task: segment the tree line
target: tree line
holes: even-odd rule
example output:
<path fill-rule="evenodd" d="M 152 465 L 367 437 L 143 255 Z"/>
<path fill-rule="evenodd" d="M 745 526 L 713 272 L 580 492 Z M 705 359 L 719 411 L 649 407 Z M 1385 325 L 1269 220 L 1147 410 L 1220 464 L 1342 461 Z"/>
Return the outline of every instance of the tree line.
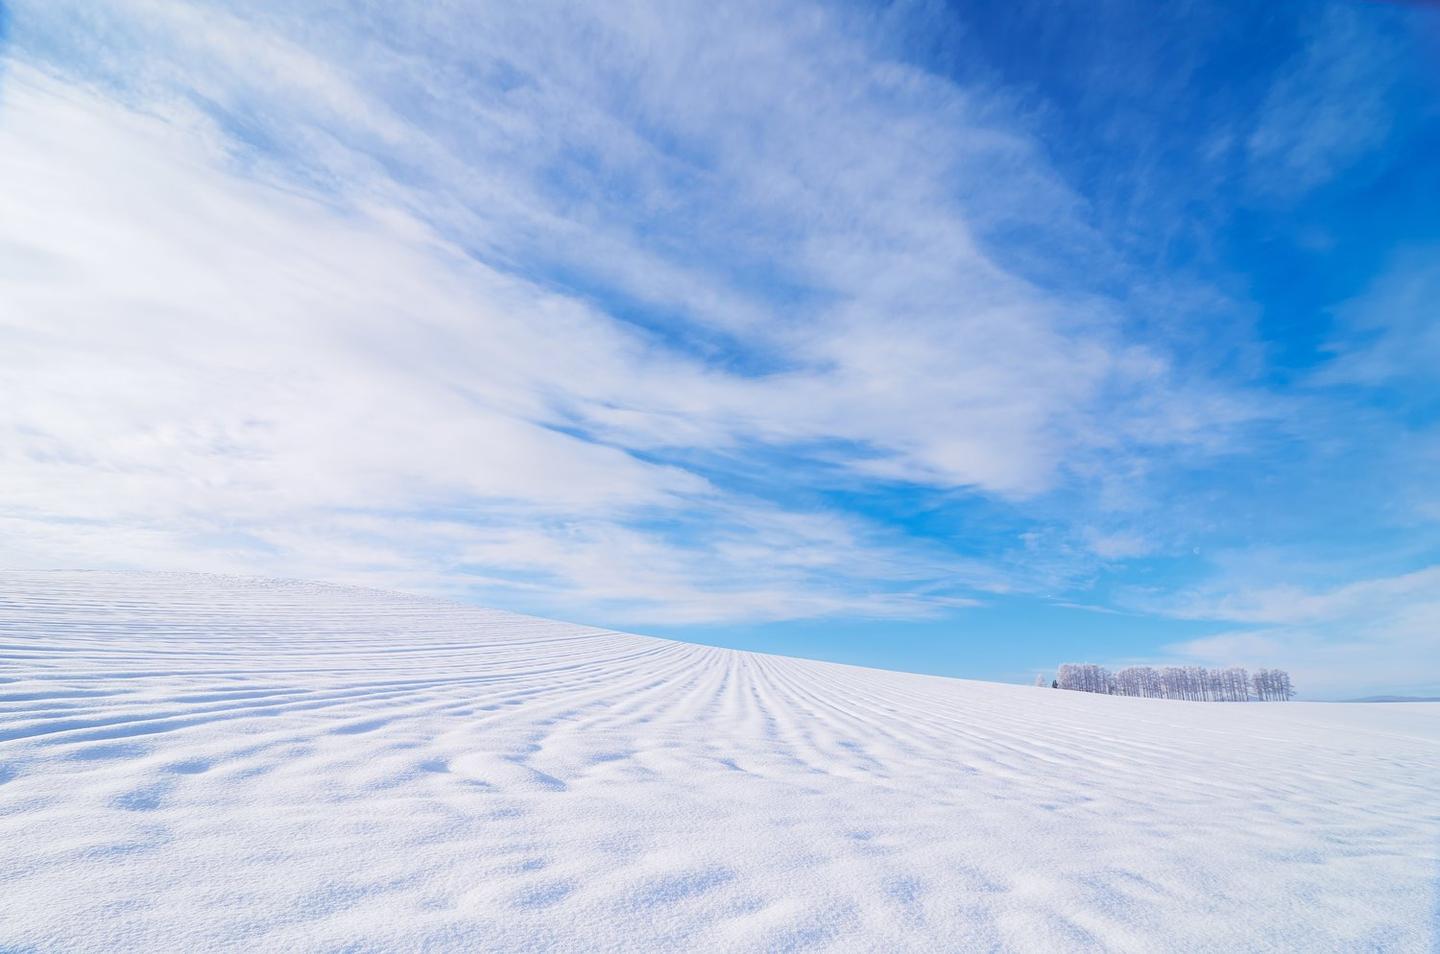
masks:
<path fill-rule="evenodd" d="M 1197 701 L 1288 701 L 1296 694 L 1287 671 L 1276 669 L 1261 669 L 1252 674 L 1240 667 L 1209 669 L 1196 666 L 1155 668 L 1147 666 L 1132 666 L 1113 672 L 1099 665 L 1066 663 L 1060 666 L 1052 687 L 1080 691 L 1129 696 Z M 1037 685 L 1045 685 L 1043 677 L 1037 677 Z"/>

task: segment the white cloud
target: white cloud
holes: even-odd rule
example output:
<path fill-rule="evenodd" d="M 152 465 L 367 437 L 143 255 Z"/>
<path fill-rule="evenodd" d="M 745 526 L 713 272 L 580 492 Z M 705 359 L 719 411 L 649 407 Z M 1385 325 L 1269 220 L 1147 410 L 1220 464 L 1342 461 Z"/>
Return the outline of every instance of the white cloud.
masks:
<path fill-rule="evenodd" d="M 1292 669 L 1306 695 L 1360 694 L 1369 690 L 1426 690 L 1434 685 L 1433 667 L 1440 654 L 1440 566 L 1431 566 L 1411 572 L 1328 587 L 1276 586 L 1217 586 L 1212 590 L 1189 593 L 1149 608 L 1187 619 L 1220 620 L 1251 624 L 1252 628 L 1226 631 L 1169 646 L 1172 653 L 1216 665 L 1238 662 L 1253 666 L 1277 666 Z"/>
<path fill-rule="evenodd" d="M 0 373 L 17 400 L 2 408 L 5 562 L 204 566 L 429 585 L 449 577 L 488 586 L 544 587 L 558 605 L 622 605 L 634 618 L 770 618 L 831 613 L 917 615 L 1019 582 L 880 532 L 863 520 L 720 489 L 732 461 L 791 454 L 814 482 L 894 480 L 1023 500 L 1072 482 L 1123 482 L 1135 458 L 1179 447 L 1212 453 L 1254 409 L 1224 387 L 1176 379 L 1164 349 L 1127 340 L 1118 304 L 1036 287 L 991 259 L 984 237 L 1007 221 L 1060 222 L 1078 203 L 985 96 L 876 55 L 845 15 L 809 7 L 567 9 L 525 3 L 484 10 L 360 8 L 318 28 L 280 6 L 246 12 L 160 1 L 114 4 L 19 4 L 0 114 L 0 239 L 10 271 L 0 276 Z M 794 470 L 768 475 L 779 499 Z"/>
<path fill-rule="evenodd" d="M 683 471 L 641 463 L 622 452 L 570 438 L 525 419 L 544 416 L 537 374 L 633 371 L 633 344 L 596 316 L 497 275 L 441 246 L 422 247 L 400 242 L 372 221 L 240 182 L 208 169 L 187 138 L 91 99 L 65 99 L 17 74 L 11 81 L 5 128 L 6 230 L 37 259 L 57 262 L 58 281 L 7 281 L 5 292 L 11 332 L 4 360 L 15 384 L 10 454 L 49 467 L 11 474 L 11 503 L 51 494 L 58 469 L 89 482 L 96 467 L 170 483 L 201 493 L 214 482 L 263 485 L 293 505 L 383 506 L 429 498 L 438 503 L 462 494 L 546 501 L 560 506 L 651 503 L 667 495 L 706 492 L 705 481 Z M 145 486 L 131 498 L 120 481 L 99 491 L 114 506 L 174 508 L 178 497 Z M 86 161 L 98 133 L 104 161 Z"/>
<path fill-rule="evenodd" d="M 1360 581 L 1328 588 L 1310 588 L 1292 585 L 1251 587 L 1227 585 L 1220 594 L 1192 591 L 1178 596 L 1168 603 L 1168 614 L 1188 619 L 1216 619 L 1251 623 L 1294 624 L 1331 621 L 1362 615 L 1377 616 L 1382 608 L 1404 605 L 1414 598 L 1440 598 L 1440 567 L 1430 567 L 1401 575 Z"/>
<path fill-rule="evenodd" d="M 685 621 L 827 614 L 924 615 L 953 596 L 855 591 L 857 579 L 914 585 L 915 573 L 896 575 L 902 558 L 858 537 L 850 521 L 739 505 L 697 475 L 554 430 L 554 409 L 615 397 L 634 380 L 695 394 L 710 373 L 674 354 L 658 365 L 650 343 L 590 308 L 494 272 L 456 252 L 418 223 L 349 213 L 219 172 L 202 139 L 33 73 L 17 69 L 11 76 L 0 143 L 0 175 L 18 187 L 0 196 L 0 216 L 24 273 L 7 276 L 0 372 L 13 399 L 1 413 L 6 563 L 257 570 L 430 589 L 472 584 L 495 590 L 524 588 L 527 573 L 542 578 L 554 606 L 612 608 L 636 620 Z M 626 525 L 627 521 L 699 511 L 713 521 L 682 544 Z"/>
<path fill-rule="evenodd" d="M 1328 345 L 1334 357 L 1314 373 L 1310 383 L 1319 386 L 1338 384 L 1397 389 L 1430 383 L 1421 392 L 1428 398 L 1440 393 L 1434 370 L 1440 366 L 1440 248 L 1411 248 L 1398 255 L 1363 294 L 1335 309 L 1336 331 Z"/>
<path fill-rule="evenodd" d="M 1256 124 L 1247 143 L 1253 181 L 1266 191 L 1289 195 L 1298 194 L 1326 182 L 1385 141 L 1393 121 L 1387 97 L 1395 81 L 1392 50 L 1378 40 L 1370 20 L 1345 4 L 1332 3 L 1316 21 L 1303 49 L 1280 72 L 1259 109 Z"/>
<path fill-rule="evenodd" d="M 1155 550 L 1155 544 L 1141 533 L 1131 530 L 1123 530 L 1105 532 L 1092 528 L 1084 533 L 1088 544 L 1095 554 L 1106 560 L 1123 560 L 1147 555 Z"/>

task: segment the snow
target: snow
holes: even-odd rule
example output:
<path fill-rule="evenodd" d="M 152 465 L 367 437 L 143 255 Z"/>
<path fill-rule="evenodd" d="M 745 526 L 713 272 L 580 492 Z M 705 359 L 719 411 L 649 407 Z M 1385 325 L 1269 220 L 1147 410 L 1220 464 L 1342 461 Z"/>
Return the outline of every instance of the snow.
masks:
<path fill-rule="evenodd" d="M 491 951 L 1047 951 L 1427 951 L 1437 943 L 1436 871 L 1440 824 L 1440 705 L 1210 704 L 1122 698 L 886 672 L 659 640 L 369 590 L 203 576 L 7 572 L 0 587 L 0 949 L 52 951 Z"/>

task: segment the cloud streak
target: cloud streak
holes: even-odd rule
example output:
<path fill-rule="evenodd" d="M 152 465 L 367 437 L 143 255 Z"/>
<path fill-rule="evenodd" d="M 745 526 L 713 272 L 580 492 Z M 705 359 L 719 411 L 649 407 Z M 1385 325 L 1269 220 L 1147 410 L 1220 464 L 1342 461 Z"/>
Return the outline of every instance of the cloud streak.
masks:
<path fill-rule="evenodd" d="M 957 79 L 906 56 L 894 16 L 811 3 L 705 5 L 306 5 L 129 0 L 104 6 L 59 0 L 15 5 L 0 102 L 0 369 L 10 400 L 0 407 L 0 562 L 257 571 L 437 591 L 576 618 L 664 625 L 838 617 L 929 619 L 1008 593 L 1095 604 L 1087 588 L 1109 568 L 1189 552 L 1189 539 L 1221 522 L 1190 482 L 1281 438 L 1302 404 L 1394 357 L 1383 333 L 1341 340 L 1347 355 L 1310 379 L 1311 393 L 1281 395 L 1193 350 L 1215 332 L 1185 327 L 1184 315 L 1232 305 L 1188 276 L 1142 275 L 1095 222 L 1111 219 L 1063 177 L 1013 93 L 981 78 Z M 1337 175 L 1385 135 L 1316 121 L 1309 91 L 1317 70 L 1344 92 L 1365 93 L 1373 59 L 1336 45 L 1357 25 L 1337 14 L 1277 74 L 1246 155 L 1307 188 Z"/>
<path fill-rule="evenodd" d="M 116 527 L 165 539 L 188 560 L 207 538 L 266 554 L 267 565 L 319 569 L 314 547 L 342 567 L 422 574 L 443 551 L 437 516 L 476 535 L 444 560 L 491 580 L 518 568 L 592 600 L 625 601 L 631 614 L 723 619 L 843 612 L 916 613 L 966 600 L 989 574 L 947 569 L 859 516 L 801 507 L 768 492 L 722 490 L 735 458 L 799 461 L 823 487 L 897 482 L 1023 499 L 1053 489 L 1090 456 L 1218 437 L 1217 417 L 1180 425 L 1165 355 L 1123 338 L 1112 306 L 1043 292 L 993 262 L 976 236 L 1014 209 L 1072 201 L 1024 138 L 989 119 L 981 96 L 869 52 L 819 8 L 659 19 L 637 8 L 597 23 L 543 7 L 500 13 L 465 31 L 365 14 L 345 30 L 318 34 L 278 10 L 242 22 L 224 11 L 158 2 L 87 19 L 119 38 L 111 58 L 69 59 L 89 39 L 58 10 L 21 9 L 20 30 L 48 67 L 11 70 L 5 116 L 9 244 L 29 267 L 8 289 L 13 339 L 8 372 L 24 399 L 9 411 L 9 518 L 52 540 L 70 520 L 87 527 L 91 558 L 124 559 L 102 541 Z M 327 513 L 400 519 L 417 542 L 390 531 L 339 549 L 333 522 L 310 539 L 275 527 L 319 526 Z M 656 565 L 680 566 L 710 599 L 656 581 Z M 794 535 L 805 522 L 844 529 L 839 540 Z M 790 553 L 823 548 L 836 556 L 799 567 Z M 611 551 L 614 573 L 600 574 L 589 550 Z M 1139 389 L 1151 397 L 1143 414 L 1122 400 Z M 706 575 L 700 554 L 720 554 L 723 571 Z M 855 598 L 861 578 L 885 592 Z"/>
<path fill-rule="evenodd" d="M 1308 695 L 1350 695 L 1358 688 L 1376 690 L 1401 688 L 1418 692 L 1433 684 L 1429 673 L 1416 667 L 1435 655 L 1440 638 L 1440 567 L 1432 566 L 1415 572 L 1322 588 L 1291 586 L 1251 587 L 1220 595 L 1187 594 L 1178 599 L 1170 612 L 1185 618 L 1221 620 L 1249 624 L 1256 628 L 1227 631 L 1170 646 L 1171 651 L 1181 656 L 1217 664 L 1239 661 L 1255 666 L 1292 664 Z"/>

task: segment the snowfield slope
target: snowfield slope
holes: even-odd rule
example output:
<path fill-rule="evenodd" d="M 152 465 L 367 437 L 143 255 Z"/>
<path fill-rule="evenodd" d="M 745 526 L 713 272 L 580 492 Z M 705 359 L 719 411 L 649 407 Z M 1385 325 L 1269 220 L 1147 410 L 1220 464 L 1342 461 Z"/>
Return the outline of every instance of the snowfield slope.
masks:
<path fill-rule="evenodd" d="M 0 581 L 0 948 L 9 951 L 802 951 L 1429 951 L 1437 944 L 1436 853 L 1440 824 L 1440 705 L 1220 705 L 1126 699 L 884 672 L 651 639 L 372 591 L 213 577 L 6 572 Z"/>

